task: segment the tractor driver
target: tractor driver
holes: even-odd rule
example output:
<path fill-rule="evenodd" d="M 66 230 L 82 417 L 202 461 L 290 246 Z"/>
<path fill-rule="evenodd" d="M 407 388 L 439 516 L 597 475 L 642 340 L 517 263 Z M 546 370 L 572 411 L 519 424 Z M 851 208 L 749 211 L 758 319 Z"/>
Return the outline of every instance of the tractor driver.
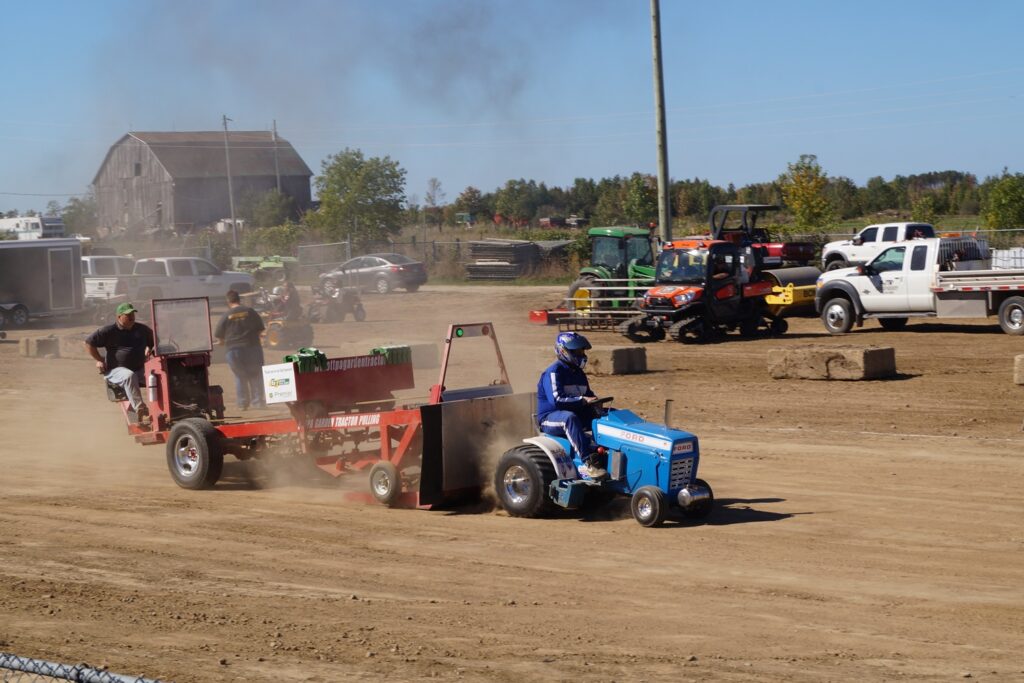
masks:
<path fill-rule="evenodd" d="M 137 420 L 141 422 L 148 418 L 148 409 L 142 398 L 140 389 L 143 379 L 145 361 L 151 354 L 154 342 L 153 332 L 148 326 L 134 321 L 137 310 L 131 303 L 121 303 L 116 309 L 116 322 L 99 328 L 86 338 L 84 344 L 87 352 L 96 361 L 96 365 L 109 384 L 122 387 Z M 98 349 L 105 348 L 105 356 L 101 356 Z"/>
<path fill-rule="evenodd" d="M 578 453 L 583 464 L 579 469 L 580 475 L 597 480 L 606 477 L 607 473 L 596 460 L 595 445 L 588 429 L 597 412 L 593 404 L 597 399 L 590 387 L 584 370 L 587 360 L 586 351 L 592 347 L 585 337 L 575 332 L 563 332 L 558 335 L 555 343 L 556 361 L 542 372 L 538 384 L 538 396 L 537 417 L 541 431 L 548 434 L 567 437 L 573 450 Z"/>

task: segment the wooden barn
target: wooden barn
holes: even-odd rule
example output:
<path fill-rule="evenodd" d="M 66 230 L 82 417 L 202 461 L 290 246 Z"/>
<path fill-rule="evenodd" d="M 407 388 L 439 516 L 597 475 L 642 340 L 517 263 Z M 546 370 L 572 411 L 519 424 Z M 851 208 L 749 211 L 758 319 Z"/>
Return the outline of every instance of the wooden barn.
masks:
<path fill-rule="evenodd" d="M 226 150 L 230 157 L 231 185 L 237 214 L 243 198 L 278 188 L 293 200 L 297 215 L 309 209 L 311 200 L 311 171 L 289 142 L 268 131 L 228 132 L 227 142 L 223 131 L 194 132 L 129 132 L 111 147 L 92 183 L 98 204 L 99 226 L 117 232 L 137 233 L 171 229 L 184 233 L 202 229 L 231 216 L 228 189 Z"/>

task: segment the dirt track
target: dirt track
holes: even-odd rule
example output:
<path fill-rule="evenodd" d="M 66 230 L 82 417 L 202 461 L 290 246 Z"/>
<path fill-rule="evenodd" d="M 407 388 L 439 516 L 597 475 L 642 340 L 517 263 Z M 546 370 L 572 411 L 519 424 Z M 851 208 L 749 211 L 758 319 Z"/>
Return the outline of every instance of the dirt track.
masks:
<path fill-rule="evenodd" d="M 1013 385 L 1013 359 L 1024 347 L 990 322 L 965 325 L 911 324 L 903 333 L 882 332 L 875 322 L 844 338 L 828 338 L 814 319 L 794 321 L 785 338 L 686 346 L 665 342 L 647 346 L 649 375 L 592 378 L 596 390 L 658 422 L 665 397 L 675 399 L 674 423 L 701 436 L 701 476 L 713 485 L 720 506 L 705 523 L 670 523 L 660 529 L 642 529 L 621 506 L 600 517 L 520 521 L 495 510 L 393 510 L 345 498 L 344 489 L 365 490 L 365 481 L 326 481 L 310 474 L 261 490 L 251 489 L 230 459 L 220 486 L 195 493 L 172 484 L 161 448 L 135 445 L 88 361 L 21 359 L 13 339 L 40 331 L 18 331 L 0 346 L 0 479 L 0 651 L 177 681 L 314 681 L 451 679 L 510 681 L 584 680 L 851 681 L 880 680 L 1024 680 L 1024 388 Z M 517 390 L 530 391 L 549 356 L 554 331 L 525 323 L 527 310 L 559 299 L 554 288 L 428 288 L 416 294 L 366 297 L 369 321 L 317 327 L 317 344 L 331 356 L 361 353 L 382 342 L 439 341 L 450 318 L 495 321 Z M 809 343 L 895 346 L 899 378 L 870 382 L 771 381 L 765 369 L 770 350 Z M 628 344 L 611 332 L 590 335 L 597 346 Z M 231 375 L 222 363 L 212 373 L 231 398 Z"/>

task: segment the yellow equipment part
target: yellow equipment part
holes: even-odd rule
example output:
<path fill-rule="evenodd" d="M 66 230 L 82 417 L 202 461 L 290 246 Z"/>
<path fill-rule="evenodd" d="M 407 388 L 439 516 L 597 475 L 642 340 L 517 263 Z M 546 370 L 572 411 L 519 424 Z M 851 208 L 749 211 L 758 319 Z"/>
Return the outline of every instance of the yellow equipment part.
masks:
<path fill-rule="evenodd" d="M 770 312 L 777 316 L 814 315 L 814 304 L 816 292 L 816 282 L 821 273 L 817 268 L 809 267 L 796 267 L 764 271 L 764 275 L 773 283 L 772 293 L 764 298 Z"/>

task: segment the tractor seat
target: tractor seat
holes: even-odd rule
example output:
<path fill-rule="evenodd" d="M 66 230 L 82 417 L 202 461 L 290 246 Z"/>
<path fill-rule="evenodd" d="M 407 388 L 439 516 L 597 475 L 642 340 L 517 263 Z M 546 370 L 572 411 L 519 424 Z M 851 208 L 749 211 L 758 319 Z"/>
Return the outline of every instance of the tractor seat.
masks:
<path fill-rule="evenodd" d="M 108 401 L 117 402 L 128 400 L 128 398 L 122 386 L 108 382 L 106 382 L 106 390 Z"/>

